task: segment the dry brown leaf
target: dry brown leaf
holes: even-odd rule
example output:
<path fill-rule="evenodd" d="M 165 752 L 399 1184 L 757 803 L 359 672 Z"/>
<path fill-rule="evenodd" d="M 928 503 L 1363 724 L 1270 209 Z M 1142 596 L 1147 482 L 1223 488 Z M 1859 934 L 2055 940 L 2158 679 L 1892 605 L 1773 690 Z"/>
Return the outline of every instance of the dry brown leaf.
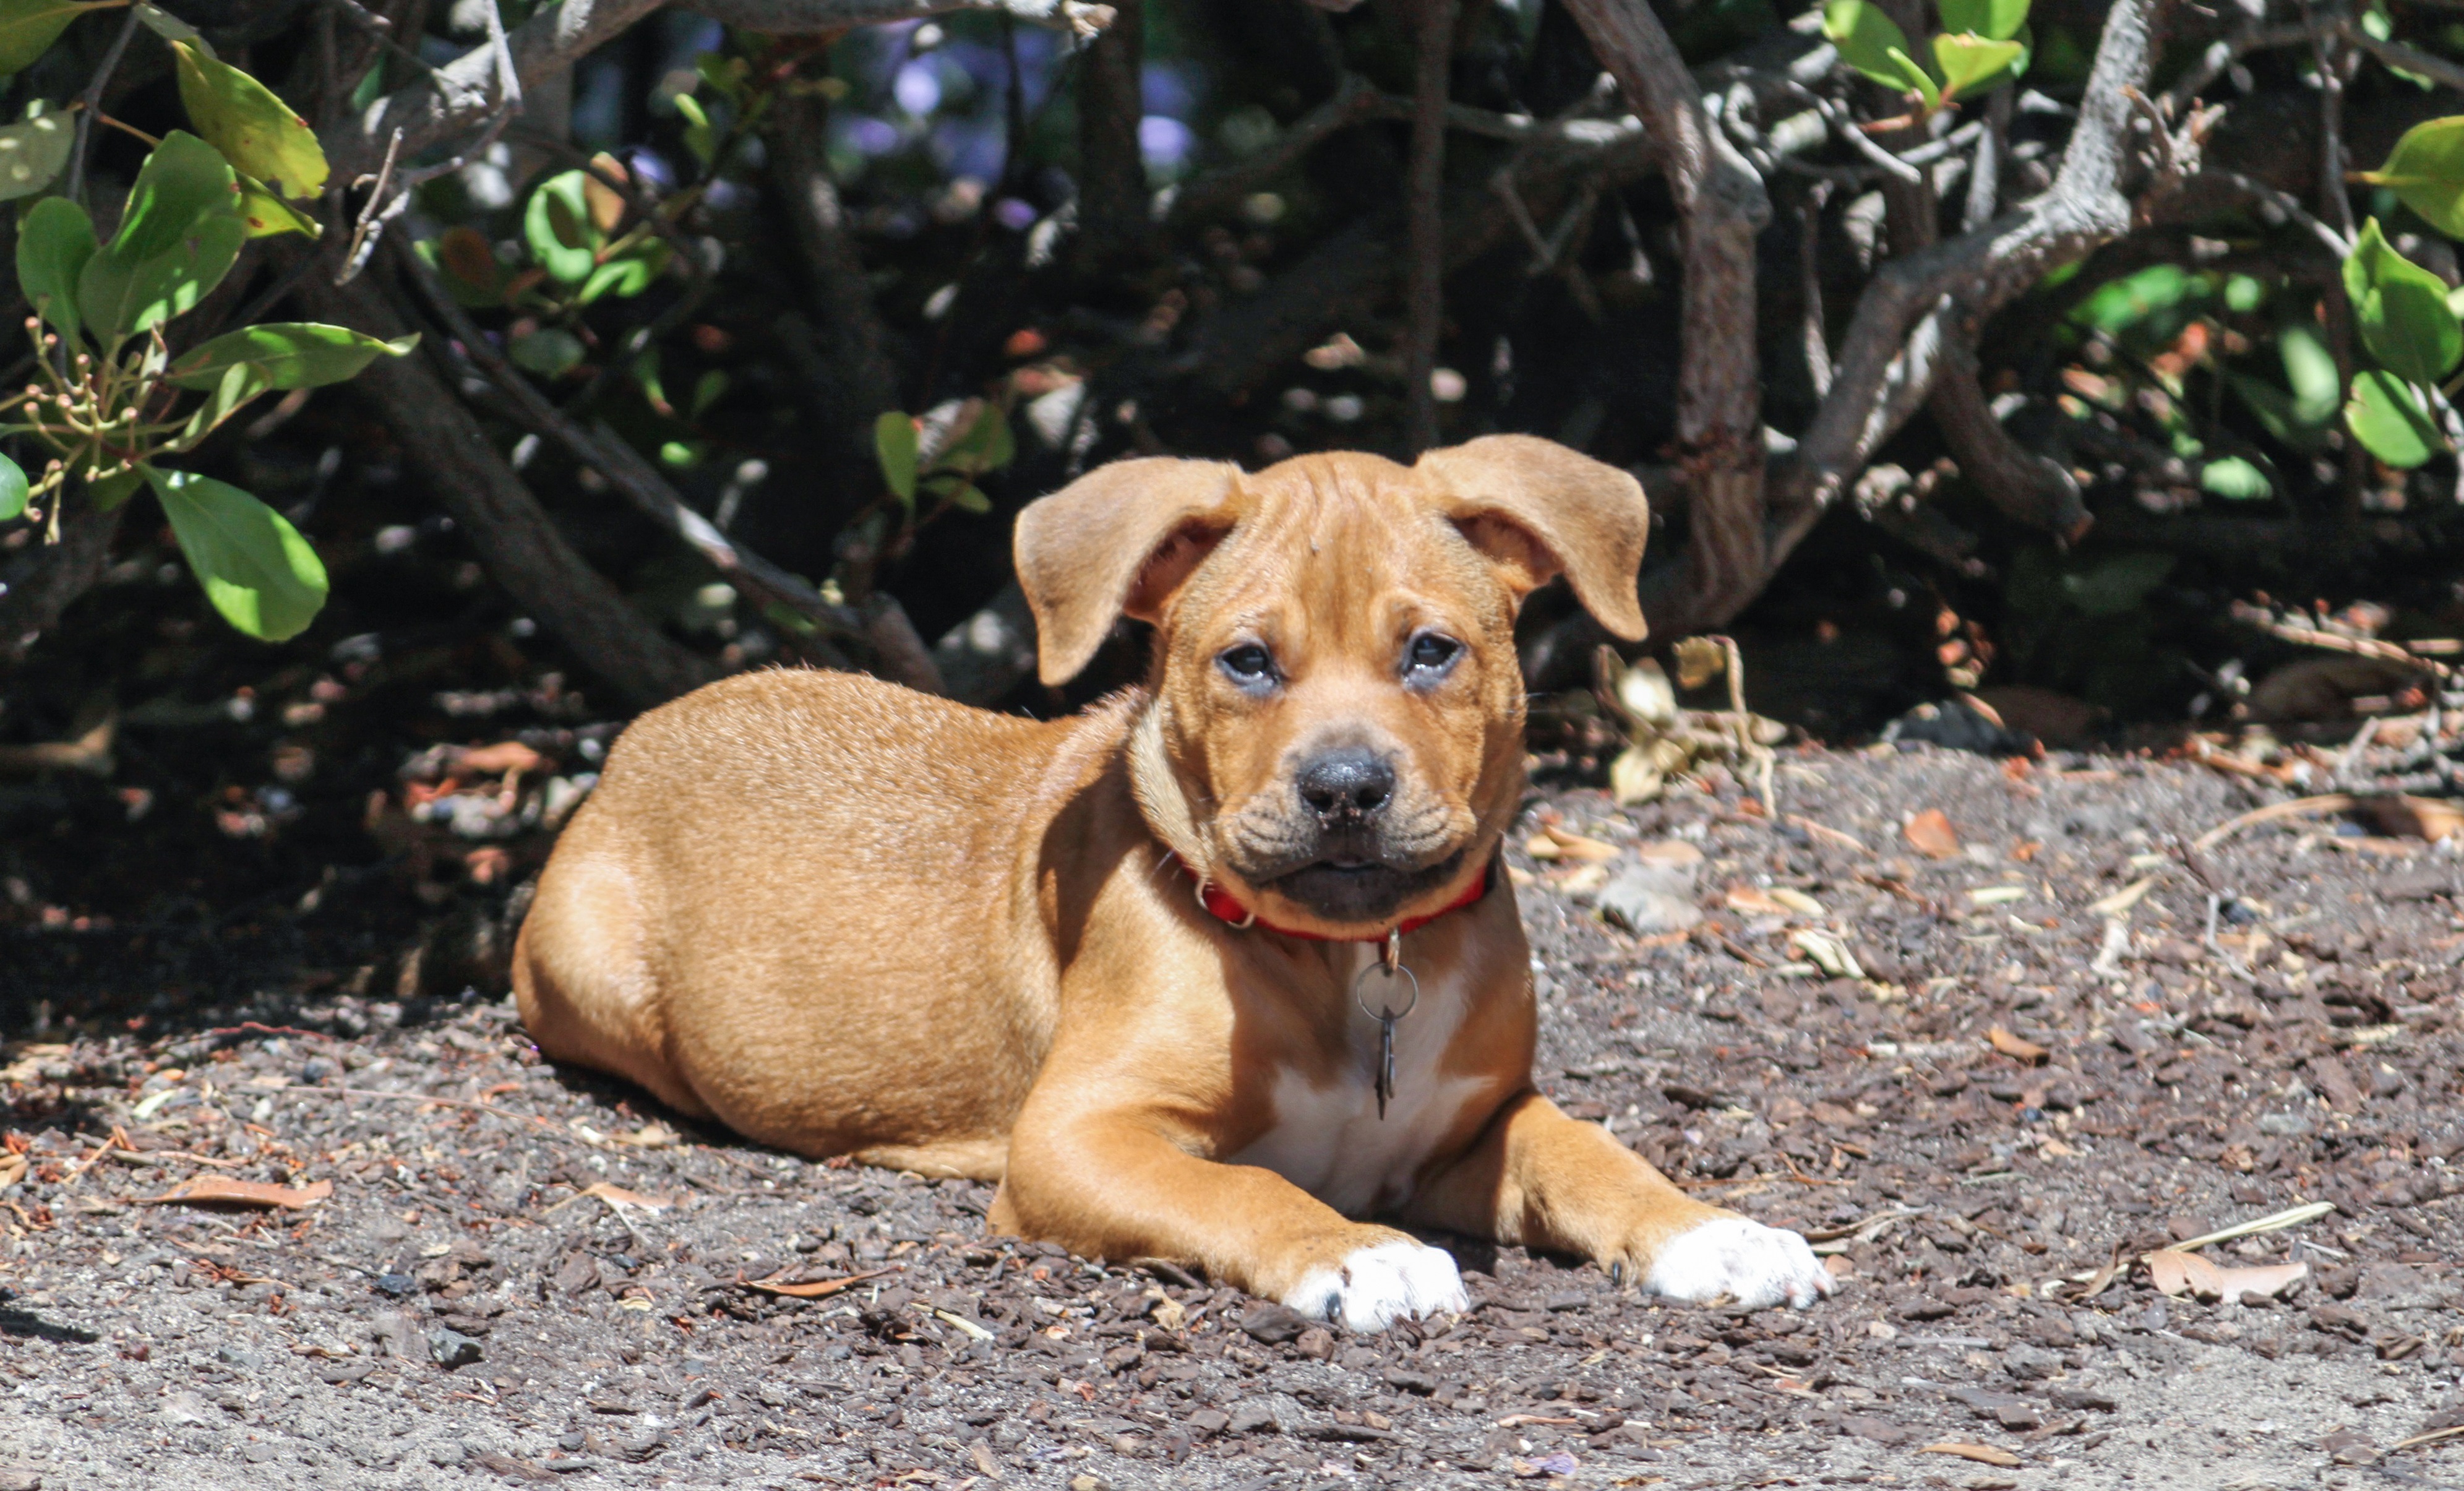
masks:
<path fill-rule="evenodd" d="M 1527 842 L 1527 849 L 1534 859 L 1602 862 L 1616 858 L 1619 851 L 1615 845 L 1551 825 L 1546 825 Z"/>
<path fill-rule="evenodd" d="M 1912 847 L 1930 858 L 1945 859 L 1957 855 L 1961 847 L 1957 832 L 1945 813 L 1938 809 L 1928 809 L 1909 817 L 1903 827 L 1903 835 Z"/>
<path fill-rule="evenodd" d="M 666 1209 L 673 1204 L 671 1200 L 640 1194 L 603 1181 L 584 1188 L 580 1195 L 598 1198 L 621 1207 L 631 1207 L 654 1211 Z"/>
<path fill-rule="evenodd" d="M 454 759 L 453 766 L 457 771 L 476 775 L 495 775 L 511 772 L 532 773 L 542 764 L 543 759 L 537 751 L 517 740 L 509 740 L 493 745 L 467 750 Z"/>
<path fill-rule="evenodd" d="M 1792 910 L 1762 888 L 1745 885 L 1737 885 L 1730 888 L 1726 893 L 1726 903 L 1729 909 L 1747 916 L 1788 916 Z"/>
<path fill-rule="evenodd" d="M 2464 828 L 2464 811 L 2450 801 L 2399 795 L 2365 800 L 2362 806 L 2381 832 L 2394 837 L 2414 838 L 2435 843 Z"/>
<path fill-rule="evenodd" d="M 1636 856 L 1644 865 L 1683 867 L 1697 866 L 1704 862 L 1705 855 L 1699 847 L 1683 840 L 1664 839 L 1637 845 Z"/>
<path fill-rule="evenodd" d="M 1778 887 L 1771 889 L 1768 893 L 1771 899 L 1792 911 L 1804 916 L 1819 918 L 1827 914 L 1821 903 L 1804 892 L 1792 888 Z"/>
<path fill-rule="evenodd" d="M 1966 1442 L 1947 1441 L 1925 1446 L 1917 1453 L 1930 1453 L 1951 1455 L 1977 1462 L 2004 1468 L 2017 1467 L 2023 1463 L 2020 1458 L 2011 1452 L 1993 1446 Z"/>
<path fill-rule="evenodd" d="M 898 1271 L 897 1267 L 886 1267 L 835 1278 L 799 1282 L 782 1282 L 782 1275 L 774 1275 L 759 1281 L 747 1281 L 743 1286 L 769 1294 L 803 1299 L 814 1299 L 829 1297 L 871 1279 Z"/>
<path fill-rule="evenodd" d="M 2046 1047 L 2019 1037 L 1996 1024 L 1989 1029 L 1988 1041 L 1996 1051 L 2014 1059 L 2034 1064 L 2043 1063 L 2050 1053 Z"/>
<path fill-rule="evenodd" d="M 2189 1293 L 2204 1301 L 2223 1300 L 2235 1303 L 2245 1298 L 2273 1298 L 2308 1274 L 2308 1264 L 2301 1262 L 2257 1267 L 2222 1267 L 2196 1254 L 2167 1248 L 2145 1256 L 2155 1287 L 2170 1298 Z"/>
<path fill-rule="evenodd" d="M 234 1205 L 295 1209 L 312 1206 L 332 1196 L 333 1183 L 324 1179 L 300 1188 L 211 1175 L 189 1178 L 160 1196 L 143 1198 L 143 1204 L 187 1204 Z"/>

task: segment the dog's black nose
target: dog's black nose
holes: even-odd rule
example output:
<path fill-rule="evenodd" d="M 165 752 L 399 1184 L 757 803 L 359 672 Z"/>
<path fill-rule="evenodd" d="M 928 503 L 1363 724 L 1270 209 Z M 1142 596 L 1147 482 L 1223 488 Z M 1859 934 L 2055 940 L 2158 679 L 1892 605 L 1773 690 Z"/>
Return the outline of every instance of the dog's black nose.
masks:
<path fill-rule="evenodd" d="M 1322 821 L 1369 818 L 1380 812 L 1394 794 L 1395 770 L 1384 756 L 1361 748 L 1328 751 L 1308 762 L 1297 776 L 1296 785 L 1301 798 Z"/>

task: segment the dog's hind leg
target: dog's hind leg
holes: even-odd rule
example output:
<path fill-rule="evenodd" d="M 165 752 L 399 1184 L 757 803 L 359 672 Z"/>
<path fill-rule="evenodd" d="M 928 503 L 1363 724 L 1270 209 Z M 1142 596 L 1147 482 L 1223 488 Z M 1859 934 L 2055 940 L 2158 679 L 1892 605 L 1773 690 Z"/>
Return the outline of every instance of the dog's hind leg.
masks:
<path fill-rule="evenodd" d="M 640 888 L 620 849 L 585 810 L 567 831 L 567 842 L 543 873 L 515 948 L 513 980 L 517 1002 L 530 1035 L 546 1057 L 588 1065 L 629 1079 L 679 1113 L 702 1120 L 714 1115 L 677 1068 L 657 998 L 656 977 L 646 954 Z"/>

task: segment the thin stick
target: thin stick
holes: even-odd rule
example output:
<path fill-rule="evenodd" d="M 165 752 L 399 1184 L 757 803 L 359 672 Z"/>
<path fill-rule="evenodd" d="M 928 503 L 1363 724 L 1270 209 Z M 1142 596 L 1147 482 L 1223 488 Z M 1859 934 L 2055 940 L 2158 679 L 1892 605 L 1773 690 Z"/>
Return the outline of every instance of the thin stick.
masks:
<path fill-rule="evenodd" d="M 73 202 L 80 202 L 93 120 L 99 117 L 102 97 L 131 37 L 139 23 L 138 11 L 132 5 L 128 14 L 81 98 L 82 110 L 77 124 L 62 195 Z"/>
<path fill-rule="evenodd" d="M 2350 793 L 2333 793 L 2303 798 L 2267 805 L 2240 815 L 2206 832 L 2193 842 L 2193 849 L 2203 853 L 2244 828 L 2284 819 L 2316 816 L 2350 810 L 2362 800 Z"/>
<path fill-rule="evenodd" d="M 2167 1245 L 2173 1251 L 2189 1252 L 2216 1243 L 2300 1225 L 2336 1212 L 2338 1208 L 2334 1202 L 2321 1201 L 2305 1204 L 2194 1238 Z"/>

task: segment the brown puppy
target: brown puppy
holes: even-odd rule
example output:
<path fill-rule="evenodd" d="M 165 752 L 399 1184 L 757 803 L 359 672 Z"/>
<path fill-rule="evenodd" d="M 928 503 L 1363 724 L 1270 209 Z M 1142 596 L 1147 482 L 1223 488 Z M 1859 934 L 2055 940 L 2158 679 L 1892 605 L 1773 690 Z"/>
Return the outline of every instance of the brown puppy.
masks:
<path fill-rule="evenodd" d="M 1138 459 L 1102 468 L 1022 515 L 1015 544 L 1051 683 L 1077 673 L 1124 613 L 1158 627 L 1152 682 L 1054 724 L 996 716 L 846 674 L 776 671 L 725 680 L 639 719 L 545 870 L 516 954 L 516 992 L 542 1051 L 630 1077 L 674 1107 L 796 1151 L 1001 1181 L 992 1225 L 1097 1257 L 1166 1257 L 1355 1329 L 1465 1303 L 1452 1260 L 1369 1216 L 1585 1255 L 1672 1298 L 1808 1305 L 1831 1284 L 1802 1239 L 1689 1199 L 1598 1127 L 1571 1120 L 1531 1087 L 1534 1015 L 1528 953 L 1509 888 L 1491 869 L 1521 792 L 1524 699 L 1510 631 L 1522 598 L 1557 574 L 1612 631 L 1641 635 L 1634 586 L 1648 514 L 1632 478 L 1545 441 L 1493 436 L 1399 466 L 1369 455 L 1308 455 L 1251 475 L 1217 463 Z"/>

